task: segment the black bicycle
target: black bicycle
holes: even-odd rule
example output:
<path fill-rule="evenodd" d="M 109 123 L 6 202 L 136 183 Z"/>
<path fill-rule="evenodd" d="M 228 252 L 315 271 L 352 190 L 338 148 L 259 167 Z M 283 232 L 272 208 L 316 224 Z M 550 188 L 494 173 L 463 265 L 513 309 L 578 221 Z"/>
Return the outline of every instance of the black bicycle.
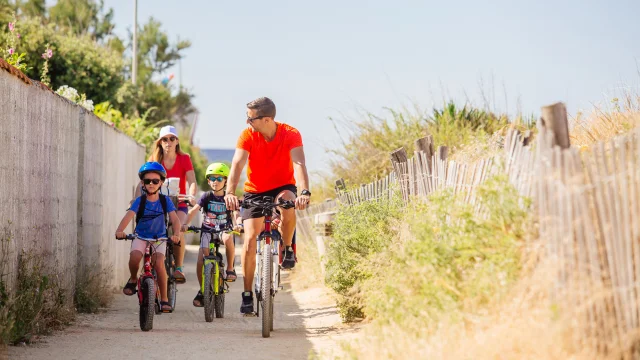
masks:
<path fill-rule="evenodd" d="M 275 296 L 280 288 L 280 268 L 279 261 L 274 261 L 273 256 L 279 257 L 280 247 L 278 242 L 282 240 L 278 231 L 272 232 L 271 223 L 274 210 L 277 206 L 286 209 L 293 208 L 296 204 L 292 201 L 280 199 L 278 203 L 274 203 L 274 198 L 269 196 L 264 196 L 261 200 L 257 199 L 240 201 L 240 206 L 245 207 L 250 206 L 260 208 L 264 217 L 264 229 L 257 238 L 257 255 L 256 268 L 254 278 L 255 292 L 257 303 L 256 312 L 256 316 L 260 316 L 260 307 L 262 303 L 262 337 L 270 337 L 270 333 L 273 329 L 273 307 Z"/>

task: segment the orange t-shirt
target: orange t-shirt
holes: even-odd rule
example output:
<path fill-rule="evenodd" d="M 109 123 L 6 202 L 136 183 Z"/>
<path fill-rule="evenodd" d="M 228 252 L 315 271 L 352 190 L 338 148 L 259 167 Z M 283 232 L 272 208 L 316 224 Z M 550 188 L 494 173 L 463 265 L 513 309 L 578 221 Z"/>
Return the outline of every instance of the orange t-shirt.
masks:
<path fill-rule="evenodd" d="M 290 151 L 295 148 L 303 145 L 301 136 L 297 129 L 287 124 L 276 122 L 278 127 L 274 139 L 270 142 L 266 141 L 263 135 L 249 127 L 242 132 L 237 142 L 237 148 L 245 150 L 249 152 L 247 168 L 247 180 L 244 186 L 244 191 L 251 193 L 261 193 L 267 191 L 286 185 L 295 185 L 293 165 L 291 158 Z"/>

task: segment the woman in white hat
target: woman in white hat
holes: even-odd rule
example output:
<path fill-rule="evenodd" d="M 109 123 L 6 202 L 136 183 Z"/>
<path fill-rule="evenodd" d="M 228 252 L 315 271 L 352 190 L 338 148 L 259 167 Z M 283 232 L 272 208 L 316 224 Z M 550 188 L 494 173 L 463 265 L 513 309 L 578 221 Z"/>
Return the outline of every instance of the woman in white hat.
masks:
<path fill-rule="evenodd" d="M 179 194 L 191 195 L 184 200 L 193 205 L 197 189 L 196 178 L 192 163 L 189 154 L 183 152 L 180 148 L 177 130 L 174 126 L 166 126 L 160 129 L 159 137 L 155 144 L 155 147 L 148 161 L 155 161 L 161 164 L 166 170 L 167 174 L 167 178 L 179 178 Z M 185 250 L 184 241 L 184 234 L 180 232 L 181 246 L 174 246 L 174 250 L 176 265 L 175 278 L 178 283 L 184 283 L 186 280 L 183 269 L 183 262 Z M 188 207 L 185 203 L 179 202 L 177 209 L 178 218 L 183 225 L 187 219 Z M 187 181 L 190 187 L 187 190 Z"/>

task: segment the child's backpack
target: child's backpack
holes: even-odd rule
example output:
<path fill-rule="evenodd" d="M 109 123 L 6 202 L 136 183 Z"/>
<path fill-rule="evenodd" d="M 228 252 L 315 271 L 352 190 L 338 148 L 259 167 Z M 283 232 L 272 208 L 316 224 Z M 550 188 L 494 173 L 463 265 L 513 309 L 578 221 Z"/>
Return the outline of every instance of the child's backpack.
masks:
<path fill-rule="evenodd" d="M 138 209 L 136 213 L 136 227 L 137 227 L 144 214 L 147 198 L 146 193 L 141 195 L 140 203 Z M 159 194 L 161 206 L 162 206 L 164 216 L 165 228 L 168 228 L 168 224 L 167 199 L 165 195 Z"/>

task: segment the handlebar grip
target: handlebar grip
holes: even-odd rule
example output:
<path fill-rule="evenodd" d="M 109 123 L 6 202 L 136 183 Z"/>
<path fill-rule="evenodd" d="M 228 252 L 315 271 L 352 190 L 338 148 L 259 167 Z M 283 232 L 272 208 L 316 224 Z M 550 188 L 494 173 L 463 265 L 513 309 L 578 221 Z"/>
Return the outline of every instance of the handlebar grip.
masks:
<path fill-rule="evenodd" d="M 200 229 L 200 228 L 193 226 L 189 226 L 187 230 L 190 231 L 199 231 Z"/>

